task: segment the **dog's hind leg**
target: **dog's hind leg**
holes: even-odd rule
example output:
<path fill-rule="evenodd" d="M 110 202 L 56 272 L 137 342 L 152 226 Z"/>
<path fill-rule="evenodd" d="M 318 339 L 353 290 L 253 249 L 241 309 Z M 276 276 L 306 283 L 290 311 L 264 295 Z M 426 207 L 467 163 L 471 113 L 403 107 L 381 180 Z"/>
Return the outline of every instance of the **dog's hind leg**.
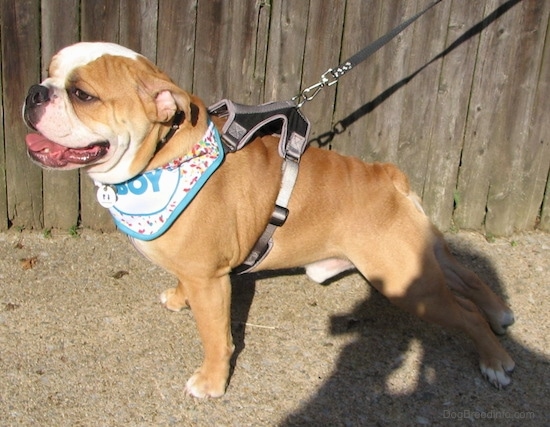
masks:
<path fill-rule="evenodd" d="M 378 251 L 375 256 L 371 254 L 350 258 L 369 281 L 375 287 L 393 303 L 425 320 L 450 328 L 458 329 L 467 333 L 474 342 L 480 357 L 480 367 L 483 374 L 495 387 L 500 388 L 510 383 L 509 373 L 514 369 L 514 362 L 501 345 L 477 307 L 471 302 L 455 296 L 446 284 L 446 278 L 430 246 L 426 245 L 424 250 L 419 250 L 419 244 L 402 241 L 397 244 L 393 242 L 381 242 L 381 247 L 391 247 L 392 250 Z"/>
<path fill-rule="evenodd" d="M 514 323 L 514 314 L 500 298 L 473 272 L 461 265 L 452 255 L 441 233 L 436 230 L 436 241 L 434 247 L 434 253 L 444 273 L 448 286 L 456 293 L 474 302 L 486 317 L 495 333 L 502 334 L 506 332 L 507 327 Z"/>

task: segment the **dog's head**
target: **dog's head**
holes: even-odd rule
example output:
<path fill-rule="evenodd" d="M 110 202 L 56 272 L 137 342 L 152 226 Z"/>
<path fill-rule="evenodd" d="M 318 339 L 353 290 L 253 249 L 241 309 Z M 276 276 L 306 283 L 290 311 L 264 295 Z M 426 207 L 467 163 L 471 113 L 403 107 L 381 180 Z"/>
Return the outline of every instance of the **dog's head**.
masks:
<path fill-rule="evenodd" d="M 153 157 L 162 157 L 167 162 L 178 155 L 188 141 L 203 134 L 206 128 L 206 114 L 203 106 L 197 99 L 178 87 L 154 65 L 144 57 L 124 47 L 110 43 L 79 43 L 63 49 L 55 55 L 50 64 L 48 77 L 40 84 L 31 87 L 25 101 L 23 113 L 26 124 L 36 132 L 27 135 L 26 142 L 30 157 L 45 168 L 66 169 L 85 167 L 92 178 L 103 183 L 118 183 L 128 180 L 144 170 L 151 164 Z M 177 111 L 184 112 L 184 120 L 178 132 L 188 135 L 169 148 L 165 147 L 157 153 L 157 143 L 167 132 Z"/>

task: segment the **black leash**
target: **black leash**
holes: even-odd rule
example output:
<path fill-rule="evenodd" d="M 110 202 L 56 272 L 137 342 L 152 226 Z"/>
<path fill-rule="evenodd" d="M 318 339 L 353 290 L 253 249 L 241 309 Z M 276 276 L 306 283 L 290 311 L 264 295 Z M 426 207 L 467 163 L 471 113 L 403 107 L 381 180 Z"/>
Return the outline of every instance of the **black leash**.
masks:
<path fill-rule="evenodd" d="M 361 50 L 335 68 L 329 68 L 326 72 L 321 75 L 321 80 L 313 85 L 305 89 L 299 94 L 292 98 L 298 108 L 300 108 L 306 102 L 311 100 L 319 93 L 321 89 L 327 86 L 331 86 L 337 83 L 339 78 L 355 67 L 355 66 L 364 61 L 405 29 L 429 10 L 443 0 L 436 0 L 436 1 L 418 13 L 402 23 L 383 36 Z"/>

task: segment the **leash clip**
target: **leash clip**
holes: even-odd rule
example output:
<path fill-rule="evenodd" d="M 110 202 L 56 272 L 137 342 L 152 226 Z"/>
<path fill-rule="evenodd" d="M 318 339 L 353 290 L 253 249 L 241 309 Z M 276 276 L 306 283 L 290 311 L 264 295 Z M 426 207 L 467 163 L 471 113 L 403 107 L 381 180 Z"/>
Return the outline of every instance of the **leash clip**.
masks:
<path fill-rule="evenodd" d="M 301 108 L 305 103 L 305 102 L 310 101 L 315 98 L 315 97 L 321 90 L 325 85 L 324 81 L 319 81 L 319 82 L 301 91 L 298 95 L 294 96 L 291 100 L 295 103 L 297 108 Z"/>
<path fill-rule="evenodd" d="M 322 74 L 321 79 L 321 83 L 322 81 L 324 86 L 331 86 L 337 83 L 340 76 L 344 74 L 344 72 L 338 73 L 338 69 L 336 72 L 331 68 L 329 68 L 326 72 Z"/>
<path fill-rule="evenodd" d="M 332 73 L 332 69 L 328 69 L 326 72 L 321 75 L 320 81 L 308 87 L 301 91 L 302 92 L 291 99 L 296 103 L 296 108 L 301 108 L 305 103 L 314 99 L 322 89 L 326 86 L 330 86 L 336 83 L 337 80 Z M 332 79 L 328 77 L 328 76 L 332 76 Z"/>
<path fill-rule="evenodd" d="M 352 67 L 351 63 L 347 62 L 343 67 L 340 67 L 336 70 L 329 68 L 326 72 L 321 75 L 320 81 L 310 86 L 305 89 L 299 94 L 293 97 L 292 101 L 296 103 L 296 107 L 298 108 L 302 107 L 305 103 L 314 99 L 324 87 L 331 86 L 337 83 L 340 76 L 342 76 L 345 72 L 349 71 Z"/>

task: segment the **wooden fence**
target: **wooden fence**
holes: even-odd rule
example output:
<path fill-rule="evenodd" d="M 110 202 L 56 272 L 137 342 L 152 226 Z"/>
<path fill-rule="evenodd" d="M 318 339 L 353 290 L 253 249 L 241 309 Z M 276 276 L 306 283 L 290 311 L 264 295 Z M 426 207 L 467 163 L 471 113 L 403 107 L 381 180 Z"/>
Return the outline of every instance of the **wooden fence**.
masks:
<path fill-rule="evenodd" d="M 441 229 L 464 228 L 500 235 L 537 228 L 550 231 L 550 87 L 550 45 L 548 38 L 550 2 L 545 0 L 444 0 L 401 35 L 304 107 L 313 124 L 313 143 L 371 161 L 393 161 L 409 174 L 414 189 L 422 196 L 427 213 Z M 92 182 L 78 172 L 43 171 L 29 162 L 23 142 L 26 129 L 21 117 L 21 106 L 29 85 L 39 82 L 54 51 L 79 40 L 115 41 L 143 53 L 167 72 L 178 84 L 200 95 L 208 105 L 224 97 L 249 104 L 288 99 L 316 81 L 327 68 L 336 65 L 433 1 L 423 0 L 0 0 L 1 77 L 0 142 L 0 231 L 11 226 L 68 229 L 78 223 L 96 229 L 114 229 L 108 213 L 96 203 Z"/>

